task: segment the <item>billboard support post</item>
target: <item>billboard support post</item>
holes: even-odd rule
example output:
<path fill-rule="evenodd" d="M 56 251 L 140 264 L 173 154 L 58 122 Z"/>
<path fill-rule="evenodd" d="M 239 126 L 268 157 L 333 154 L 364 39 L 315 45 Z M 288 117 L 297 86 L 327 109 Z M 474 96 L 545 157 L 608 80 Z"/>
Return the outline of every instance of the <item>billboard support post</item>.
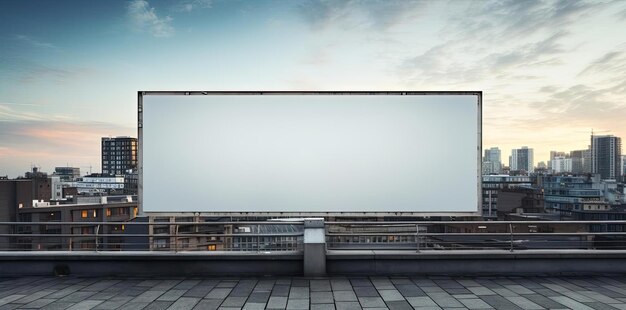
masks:
<path fill-rule="evenodd" d="M 325 224 L 323 218 L 312 218 L 304 220 L 304 233 L 303 248 L 304 252 L 303 259 L 304 267 L 303 265 L 304 276 L 320 276 L 326 274 L 326 255 L 325 232 Z"/>

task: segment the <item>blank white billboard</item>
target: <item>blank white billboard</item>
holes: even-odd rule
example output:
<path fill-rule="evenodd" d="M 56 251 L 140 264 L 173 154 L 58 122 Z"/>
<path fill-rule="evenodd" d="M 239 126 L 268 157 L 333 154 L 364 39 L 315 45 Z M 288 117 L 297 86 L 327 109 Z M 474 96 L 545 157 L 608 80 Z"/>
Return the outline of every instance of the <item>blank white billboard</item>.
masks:
<path fill-rule="evenodd" d="M 476 213 L 480 204 L 481 92 L 437 92 L 429 93 L 393 92 L 261 92 L 139 92 L 140 198 L 144 212 L 219 212 L 360 213 L 365 212 L 388 213 Z"/>

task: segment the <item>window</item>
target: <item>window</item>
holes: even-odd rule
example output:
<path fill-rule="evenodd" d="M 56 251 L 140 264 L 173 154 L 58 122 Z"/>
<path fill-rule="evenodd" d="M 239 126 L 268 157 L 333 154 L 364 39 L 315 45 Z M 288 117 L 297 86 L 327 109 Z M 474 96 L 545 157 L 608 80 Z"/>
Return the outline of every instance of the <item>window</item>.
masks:
<path fill-rule="evenodd" d="M 212 251 L 216 251 L 216 246 L 215 244 L 211 244 L 207 246 L 207 250 Z"/>
<path fill-rule="evenodd" d="M 107 208 L 106 211 L 106 216 L 109 217 L 112 215 L 111 209 L 109 208 Z"/>
<path fill-rule="evenodd" d="M 82 210 L 81 213 L 81 218 L 87 218 L 88 216 L 88 210 Z"/>

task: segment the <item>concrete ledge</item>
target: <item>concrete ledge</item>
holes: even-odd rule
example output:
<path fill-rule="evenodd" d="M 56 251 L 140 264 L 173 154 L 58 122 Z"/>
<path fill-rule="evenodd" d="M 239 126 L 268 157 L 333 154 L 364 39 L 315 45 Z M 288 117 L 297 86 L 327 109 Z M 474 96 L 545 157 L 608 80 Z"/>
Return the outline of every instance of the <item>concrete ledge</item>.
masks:
<path fill-rule="evenodd" d="M 530 250 L 514 252 L 498 250 L 494 251 L 423 251 L 419 253 L 411 251 L 327 251 L 327 273 L 332 274 L 359 275 L 510 275 L 561 274 L 593 274 L 626 273 L 626 251 L 580 250 Z"/>
<path fill-rule="evenodd" d="M 239 253 L 227 252 L 183 252 L 176 253 L 160 252 L 12 252 L 0 252 L 0 276 L 51 275 L 55 274 L 55 269 L 69 270 L 70 275 L 89 276 L 230 276 L 251 275 L 255 276 L 274 275 L 298 275 L 303 273 L 302 263 L 303 257 L 300 252 L 277 253 L 269 253 L 243 252 Z"/>

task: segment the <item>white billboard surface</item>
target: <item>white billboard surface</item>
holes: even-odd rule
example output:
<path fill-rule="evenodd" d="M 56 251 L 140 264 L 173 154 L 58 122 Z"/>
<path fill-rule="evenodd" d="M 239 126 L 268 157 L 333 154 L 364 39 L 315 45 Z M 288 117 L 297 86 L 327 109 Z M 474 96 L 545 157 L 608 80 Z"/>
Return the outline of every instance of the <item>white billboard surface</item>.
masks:
<path fill-rule="evenodd" d="M 230 94 L 218 93 L 198 94 L 146 92 L 140 99 L 140 199 L 144 212 L 307 212 L 458 213 L 477 212 L 480 198 L 480 136 L 481 120 L 480 93 L 413 93 L 344 94 L 318 93 Z"/>

